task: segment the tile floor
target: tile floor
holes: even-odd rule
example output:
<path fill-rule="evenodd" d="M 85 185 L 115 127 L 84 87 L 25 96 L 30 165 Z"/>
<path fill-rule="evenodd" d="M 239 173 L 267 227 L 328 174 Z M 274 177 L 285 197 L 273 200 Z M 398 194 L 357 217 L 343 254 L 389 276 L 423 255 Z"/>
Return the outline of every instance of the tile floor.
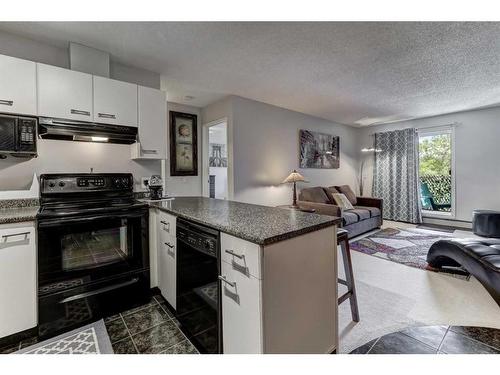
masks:
<path fill-rule="evenodd" d="M 352 351 L 350 354 L 500 354 L 500 330 L 491 328 L 452 326 L 423 326 L 421 327 L 411 327 L 398 332 L 392 333 L 373 340 Z"/>
<path fill-rule="evenodd" d="M 149 303 L 127 311 L 109 317 L 104 320 L 112 345 L 115 354 L 199 354 L 198 351 L 179 328 L 177 321 L 169 310 L 164 299 L 159 295 L 155 295 Z M 8 354 L 37 343 L 37 337 L 32 337 L 0 348 L 0 354 Z"/>
<path fill-rule="evenodd" d="M 113 316 L 105 319 L 105 324 L 112 343 L 114 354 L 198 354 L 197 350 L 179 328 L 175 319 L 169 310 L 165 302 L 161 296 L 155 295 L 150 303 Z"/>

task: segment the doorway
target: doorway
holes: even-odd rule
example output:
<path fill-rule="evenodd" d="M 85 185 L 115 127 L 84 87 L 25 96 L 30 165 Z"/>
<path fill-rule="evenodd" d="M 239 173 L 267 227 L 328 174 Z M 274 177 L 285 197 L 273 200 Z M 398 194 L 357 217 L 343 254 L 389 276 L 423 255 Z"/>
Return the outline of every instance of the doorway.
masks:
<path fill-rule="evenodd" d="M 444 216 L 453 217 L 455 209 L 454 153 L 453 130 L 452 126 L 439 129 L 427 129 L 419 130 L 418 134 L 419 138 L 419 177 L 422 212 L 424 216 Z"/>
<path fill-rule="evenodd" d="M 228 199 L 228 132 L 226 120 L 221 120 L 204 125 L 204 153 L 203 157 L 204 161 L 203 176 L 203 195 L 209 197 L 219 199 Z"/>

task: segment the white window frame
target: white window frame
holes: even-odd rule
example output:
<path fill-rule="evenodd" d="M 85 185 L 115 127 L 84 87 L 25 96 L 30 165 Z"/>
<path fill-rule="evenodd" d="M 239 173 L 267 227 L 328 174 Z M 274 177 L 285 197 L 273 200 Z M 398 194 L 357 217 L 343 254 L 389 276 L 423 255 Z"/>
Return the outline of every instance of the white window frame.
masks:
<path fill-rule="evenodd" d="M 451 212 L 446 212 L 430 211 L 422 209 L 422 216 L 425 218 L 431 218 L 456 219 L 456 184 L 455 157 L 455 125 L 444 125 L 446 126 L 431 127 L 418 129 L 418 140 L 420 143 L 420 137 L 430 136 L 443 134 L 447 133 L 450 134 L 451 142 Z M 419 162 L 420 160 L 420 154 L 419 156 Z"/>

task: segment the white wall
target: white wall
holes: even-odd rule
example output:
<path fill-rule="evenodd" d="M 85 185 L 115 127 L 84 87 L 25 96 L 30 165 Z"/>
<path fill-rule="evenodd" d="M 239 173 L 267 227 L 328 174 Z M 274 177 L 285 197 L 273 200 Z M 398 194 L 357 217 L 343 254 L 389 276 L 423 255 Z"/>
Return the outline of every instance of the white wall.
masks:
<path fill-rule="evenodd" d="M 231 96 L 222 102 L 204 109 L 204 113 L 209 114 L 208 118 L 204 116 L 204 123 L 228 116 L 228 133 L 232 126 L 232 137 L 234 177 L 234 200 L 271 206 L 291 203 L 291 186 L 280 183 L 293 169 L 297 169 L 311 182 L 308 184 L 299 184 L 299 188 L 310 186 L 328 186 L 336 184 L 349 184 L 356 188 L 359 144 L 357 138 L 357 129 L 300 113 L 244 98 Z M 299 169 L 299 129 L 307 129 L 340 136 L 340 169 Z"/>
<path fill-rule="evenodd" d="M 166 183 L 166 193 L 171 196 L 201 196 L 201 167 L 202 169 L 201 159 L 201 112 L 200 108 L 180 104 L 176 103 L 168 102 L 167 107 L 168 112 L 173 111 L 188 113 L 198 115 L 198 121 L 197 135 L 198 145 L 198 176 L 170 176 L 170 168 L 168 164 L 167 168 L 166 175 L 167 176 Z M 168 132 L 168 139 L 170 139 L 170 124 L 168 124 L 167 134 Z M 168 142 L 168 153 L 167 158 L 170 159 L 170 146 Z"/>
<path fill-rule="evenodd" d="M 488 209 L 500 210 L 500 198 L 499 194 L 500 180 L 500 156 L 499 152 L 500 130 L 500 107 L 458 113 L 371 127 L 363 128 L 360 134 L 362 147 L 369 147 L 373 145 L 373 133 L 411 127 L 424 128 L 457 123 L 455 130 L 455 167 L 456 189 L 456 220 L 470 221 L 472 217 L 472 210 L 481 208 Z M 367 194 L 371 192 L 373 172 L 373 160 L 371 156 L 367 160 L 365 171 L 365 190 Z"/>

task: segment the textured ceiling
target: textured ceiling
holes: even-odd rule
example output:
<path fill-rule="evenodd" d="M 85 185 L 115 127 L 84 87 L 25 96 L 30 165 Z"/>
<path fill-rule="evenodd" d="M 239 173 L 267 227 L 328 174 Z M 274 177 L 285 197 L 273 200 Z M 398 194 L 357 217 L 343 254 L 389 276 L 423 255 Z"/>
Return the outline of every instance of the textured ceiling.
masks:
<path fill-rule="evenodd" d="M 233 94 L 261 101 L 346 124 L 360 125 L 423 117 L 500 104 L 500 23 L 338 23 L 198 23 L 1 23 L 0 29 L 64 47 L 70 40 L 110 52 L 116 60 L 164 74 L 164 82 L 172 88 L 170 99 L 182 102 L 185 95 L 195 96 L 189 104 L 202 106 L 224 95 Z"/>

